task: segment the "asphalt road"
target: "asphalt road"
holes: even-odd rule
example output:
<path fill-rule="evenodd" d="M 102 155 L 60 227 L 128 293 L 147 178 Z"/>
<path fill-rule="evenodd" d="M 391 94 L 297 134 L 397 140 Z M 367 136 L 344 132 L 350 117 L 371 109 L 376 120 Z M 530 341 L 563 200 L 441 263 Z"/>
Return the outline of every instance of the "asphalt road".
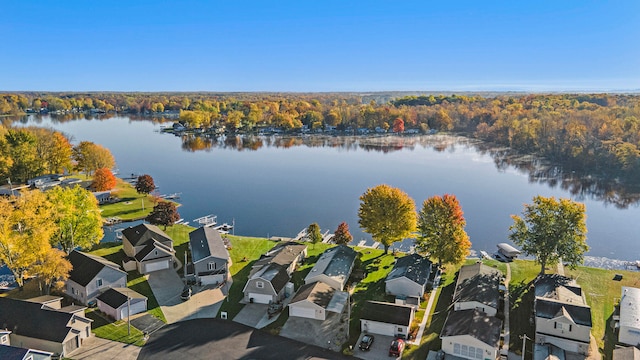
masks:
<path fill-rule="evenodd" d="M 240 359 L 249 360 L 256 359 L 275 360 L 290 359 L 294 360 L 313 359 L 353 359 L 341 354 L 286 338 L 270 334 L 261 330 L 257 330 L 244 325 L 227 320 L 215 319 L 199 319 L 189 320 L 167 325 L 152 335 L 140 353 L 138 359 Z"/>

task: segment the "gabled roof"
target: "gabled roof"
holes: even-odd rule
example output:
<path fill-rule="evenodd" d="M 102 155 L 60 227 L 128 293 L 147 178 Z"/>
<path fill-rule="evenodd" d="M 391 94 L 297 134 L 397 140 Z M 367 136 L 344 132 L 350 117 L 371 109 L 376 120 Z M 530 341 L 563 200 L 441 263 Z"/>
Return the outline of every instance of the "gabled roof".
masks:
<path fill-rule="evenodd" d="M 337 279 L 344 283 L 349 277 L 357 254 L 353 249 L 346 245 L 339 245 L 325 251 L 320 257 L 305 279 L 306 280 L 321 274 Z"/>
<path fill-rule="evenodd" d="M 360 317 L 361 319 L 400 325 L 409 326 L 412 319 L 412 315 L 414 310 L 411 306 L 400 305 L 391 303 L 381 302 L 368 300 L 365 304 L 361 312 Z"/>
<path fill-rule="evenodd" d="M 459 271 L 456 286 L 457 287 L 464 281 L 477 275 L 492 275 L 492 274 L 501 276 L 501 272 L 498 270 L 489 266 L 485 265 L 480 262 L 474 263 L 476 264 L 462 266 Z"/>
<path fill-rule="evenodd" d="M 469 309 L 458 311 L 450 311 L 447 318 L 441 333 L 440 337 L 469 335 L 484 343 L 496 348 L 499 344 L 502 321 L 495 317 L 489 316 L 482 312 L 476 309 Z"/>
<path fill-rule="evenodd" d="M 154 241 L 150 242 L 141 250 L 135 255 L 135 259 L 140 262 L 150 253 L 155 250 L 158 250 L 165 254 L 165 256 L 171 256 L 175 251 L 171 248 L 167 246 L 160 242 L 154 240 Z"/>
<path fill-rule="evenodd" d="M 158 227 L 150 224 L 143 223 L 136 226 L 130 227 L 122 230 L 123 237 L 130 243 L 134 246 L 141 246 L 151 241 L 151 240 L 155 240 L 163 243 L 165 242 L 172 241 L 172 239 Z"/>
<path fill-rule="evenodd" d="M 229 254 L 218 231 L 210 227 L 201 227 L 189 233 L 189 237 L 192 259 L 194 263 L 210 256 L 225 260 L 229 258 Z"/>
<path fill-rule="evenodd" d="M 321 282 L 314 282 L 302 286 L 290 302 L 290 304 L 305 300 L 308 300 L 323 308 L 327 308 L 335 292 L 335 289 L 328 285 Z"/>
<path fill-rule="evenodd" d="M 543 298 L 564 303 L 569 303 L 583 305 L 585 304 L 582 294 L 582 289 L 574 280 L 564 276 L 555 274 L 547 274 L 538 277 L 535 282 L 535 294 L 536 298 Z"/>
<path fill-rule="evenodd" d="M 465 280 L 456 288 L 454 295 L 453 302 L 476 302 L 490 306 L 496 309 L 498 308 L 500 297 L 499 284 L 500 286 L 500 276 L 497 274 L 479 274 Z"/>
<path fill-rule="evenodd" d="M 393 268 L 386 278 L 386 281 L 392 280 L 398 278 L 404 277 L 420 285 L 424 285 L 428 282 L 430 273 L 432 268 L 432 264 L 430 260 L 415 253 L 403 257 L 396 260 Z"/>
<path fill-rule="evenodd" d="M 97 299 L 115 309 L 127 303 L 127 298 L 136 299 L 146 299 L 148 298 L 138 293 L 131 289 L 127 288 L 110 288 L 102 294 L 97 297 Z"/>
<path fill-rule="evenodd" d="M 8 345 L 4 345 L 0 344 L 0 359 L 7 360 L 24 360 L 29 350 L 21 348 Z"/>
<path fill-rule="evenodd" d="M 269 263 L 273 263 L 281 265 L 288 266 L 302 253 L 307 249 L 306 245 L 295 243 L 297 242 L 285 242 L 287 243 L 278 244 L 259 260 L 257 262 Z"/>
<path fill-rule="evenodd" d="M 251 279 L 260 278 L 270 282 L 274 288 L 277 294 L 282 290 L 290 278 L 286 267 L 276 264 L 273 264 L 266 266 L 254 275 Z"/>
<path fill-rule="evenodd" d="M 636 288 L 623 286 L 621 291 L 620 308 L 620 327 L 626 327 L 640 329 L 640 289 Z"/>
<path fill-rule="evenodd" d="M 62 343 L 71 329 L 68 325 L 75 315 L 63 312 L 45 308 L 41 304 L 20 300 L 13 299 L 4 297 L 0 297 L 0 326 L 5 327 L 17 335 Z"/>
<path fill-rule="evenodd" d="M 535 302 L 535 313 L 537 317 L 548 319 L 553 319 L 562 316 L 579 325 L 592 327 L 591 312 L 590 307 L 583 305 L 577 305 L 547 300 L 543 298 L 538 298 Z"/>
<path fill-rule="evenodd" d="M 69 275 L 69 279 L 77 283 L 82 286 L 87 286 L 97 275 L 103 268 L 107 267 L 113 270 L 121 273 L 126 276 L 126 272 L 122 271 L 118 265 L 101 257 L 74 250 L 68 255 L 68 259 L 73 267 Z"/>

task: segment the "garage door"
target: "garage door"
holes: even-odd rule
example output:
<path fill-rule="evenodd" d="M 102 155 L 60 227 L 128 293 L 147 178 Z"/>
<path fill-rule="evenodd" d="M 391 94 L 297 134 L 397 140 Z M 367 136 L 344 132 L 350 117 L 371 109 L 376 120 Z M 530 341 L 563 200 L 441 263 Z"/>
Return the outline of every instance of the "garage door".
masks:
<path fill-rule="evenodd" d="M 372 321 L 368 321 L 362 320 L 362 331 L 369 333 L 376 334 L 391 336 L 396 336 L 396 326 L 392 324 L 388 324 Z"/>
<path fill-rule="evenodd" d="M 146 302 L 144 301 L 139 301 L 130 305 L 131 311 L 131 315 L 134 315 L 146 311 Z M 121 319 L 126 319 L 127 317 L 127 306 L 124 306 L 121 310 Z"/>
<path fill-rule="evenodd" d="M 167 269 L 169 268 L 169 261 L 167 260 L 160 260 L 162 261 L 152 262 L 144 264 L 144 273 L 147 273 L 160 270 Z"/>
<path fill-rule="evenodd" d="M 249 293 L 249 299 L 250 303 L 252 298 L 253 299 L 252 303 L 268 304 L 272 301 L 273 297 L 270 295 L 261 294 L 253 293 Z"/>
<path fill-rule="evenodd" d="M 289 315 L 291 316 L 295 316 L 314 319 L 316 318 L 315 309 L 292 305 L 293 306 L 289 306 Z"/>

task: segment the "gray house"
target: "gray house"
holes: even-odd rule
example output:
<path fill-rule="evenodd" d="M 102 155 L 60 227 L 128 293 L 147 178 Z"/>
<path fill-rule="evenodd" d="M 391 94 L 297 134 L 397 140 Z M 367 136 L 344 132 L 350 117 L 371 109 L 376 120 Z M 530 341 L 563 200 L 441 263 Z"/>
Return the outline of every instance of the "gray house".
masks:
<path fill-rule="evenodd" d="M 310 284 L 304 285 L 300 288 L 289 304 L 289 316 L 294 316 L 320 320 L 325 320 L 329 313 L 341 314 L 346 304 L 348 296 L 347 292 L 337 291 L 330 286 L 321 282 L 315 282 Z"/>
<path fill-rule="evenodd" d="M 474 359 L 497 359 L 499 356 L 499 346 L 502 324 L 501 320 L 476 309 L 468 309 L 459 311 L 450 311 L 443 327 L 440 337 L 442 340 L 442 349 L 446 354 L 453 355 L 459 358 Z"/>
<path fill-rule="evenodd" d="M 501 297 L 499 288 L 502 277 L 501 271 L 478 262 L 477 264 L 462 266 L 459 272 L 453 299 L 455 311 L 471 309 L 478 309 L 490 316 L 495 316 L 498 311 Z"/>
<path fill-rule="evenodd" d="M 91 330 L 92 320 L 85 318 L 83 311 L 77 311 L 67 312 L 62 309 L 53 309 L 39 303 L 2 297 L 0 297 L 0 323 L 6 330 L 11 332 L 9 336 L 11 345 L 16 347 L 37 349 L 53 353 L 57 356 L 68 357 L 75 350 L 82 346 L 83 341 L 92 335 Z"/>
<path fill-rule="evenodd" d="M 0 340 L 0 359 L 7 360 L 51 360 L 53 353 L 38 350 L 21 348 L 5 344 Z M 7 338 L 11 332 L 0 331 L 0 336 L 5 333 Z M 7 343 L 9 342 L 7 339 Z"/>
<path fill-rule="evenodd" d="M 354 265 L 357 254 L 353 249 L 346 245 L 340 245 L 326 250 L 320 257 L 312 269 L 305 278 L 305 284 L 309 284 L 318 281 L 325 283 L 333 287 L 334 289 L 342 291 L 348 280 Z"/>
<path fill-rule="evenodd" d="M 245 302 L 266 304 L 278 302 L 284 298 L 285 294 L 285 287 L 290 278 L 286 267 L 278 264 L 269 264 L 253 275 L 247 282 L 243 290 Z"/>
<path fill-rule="evenodd" d="M 66 282 L 65 293 L 85 305 L 94 300 L 102 292 L 111 287 L 126 287 L 127 279 L 127 273 L 120 269 L 118 265 L 101 257 L 74 250 L 69 254 L 68 259 L 73 267 Z"/>
<path fill-rule="evenodd" d="M 173 248 L 173 240 L 157 226 L 143 223 L 136 226 L 127 228 L 122 231 L 123 239 L 123 249 L 125 253 L 129 258 L 129 262 L 135 262 L 135 268 L 139 273 L 144 274 L 155 271 L 173 268 L 173 257 L 175 252 Z M 124 269 L 128 269 L 127 265 Z"/>
<path fill-rule="evenodd" d="M 97 297 L 97 307 L 103 312 L 116 320 L 127 318 L 129 314 L 133 315 L 147 311 L 147 298 L 133 290 L 126 288 L 112 288 Z"/>
<path fill-rule="evenodd" d="M 229 276 L 228 270 L 232 263 L 228 252 L 218 231 L 210 227 L 201 227 L 189 233 L 189 248 L 191 255 L 191 262 L 187 263 L 185 277 L 205 285 L 225 282 Z"/>
<path fill-rule="evenodd" d="M 261 256 L 261 258 L 252 265 L 250 276 L 254 274 L 265 266 L 272 264 L 276 264 L 287 267 L 288 274 L 291 275 L 299 263 L 301 263 L 307 255 L 307 246 L 303 244 L 299 244 L 295 242 L 285 242 L 277 245 L 265 254 Z"/>
<path fill-rule="evenodd" d="M 399 297 L 413 297 L 422 298 L 425 292 L 433 287 L 435 281 L 438 284 L 440 276 L 440 270 L 428 259 L 418 254 L 411 254 L 398 259 L 396 261 L 393 268 L 386 278 L 385 283 L 386 293 L 392 295 Z"/>

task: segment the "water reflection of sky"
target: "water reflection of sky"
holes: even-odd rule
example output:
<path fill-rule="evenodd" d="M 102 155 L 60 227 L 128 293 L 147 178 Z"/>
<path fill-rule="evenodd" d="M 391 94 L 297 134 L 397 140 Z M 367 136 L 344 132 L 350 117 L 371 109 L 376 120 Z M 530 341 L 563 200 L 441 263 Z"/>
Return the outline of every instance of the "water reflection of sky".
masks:
<path fill-rule="evenodd" d="M 386 147 L 380 140 L 364 145 L 337 138 L 312 140 L 313 146 L 276 147 L 285 144 L 300 144 L 301 139 L 262 139 L 262 147 L 256 150 L 239 149 L 228 145 L 237 141 L 216 141 L 205 151 L 184 151 L 181 138 L 158 132 L 160 125 L 145 121 L 131 121 L 123 116 L 105 120 L 83 120 L 55 123 L 46 118 L 37 125 L 53 127 L 71 135 L 75 142 L 87 140 L 99 143 L 111 149 L 117 161 L 121 174 L 146 173 L 153 175 L 161 193 L 182 192 L 180 214 L 187 220 L 211 213 L 218 215 L 219 222 L 236 222 L 236 234 L 255 236 L 294 236 L 311 222 L 318 222 L 322 229 L 334 231 L 340 221 L 347 221 L 356 241 L 371 238 L 359 229 L 357 221 L 358 197 L 369 187 L 384 183 L 401 188 L 415 199 L 418 207 L 430 196 L 447 193 L 455 194 L 460 200 L 467 220 L 467 227 L 474 249 L 492 252 L 497 243 L 505 241 L 512 221 L 509 215 L 521 212 L 523 204 L 530 202 L 534 195 L 571 197 L 571 193 L 559 184 L 553 187 L 533 179 L 524 171 L 502 162 L 498 168 L 495 159 L 464 141 L 460 143 L 450 138 L 438 137 L 436 143 L 427 144 L 410 139 L 403 139 L 403 147 L 395 146 Z M 640 259 L 640 243 L 636 240 L 640 229 L 640 211 L 637 204 L 623 210 L 585 195 L 576 194 L 573 198 L 585 202 L 587 209 L 588 242 L 591 247 L 589 255 L 614 257 L 631 260 Z"/>

